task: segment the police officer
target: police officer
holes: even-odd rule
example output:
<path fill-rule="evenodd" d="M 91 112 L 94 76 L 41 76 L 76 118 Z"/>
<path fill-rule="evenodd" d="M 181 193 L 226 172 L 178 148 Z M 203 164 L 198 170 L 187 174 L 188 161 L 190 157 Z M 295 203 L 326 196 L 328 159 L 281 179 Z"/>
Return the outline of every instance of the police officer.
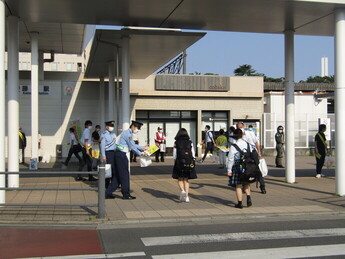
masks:
<path fill-rule="evenodd" d="M 132 121 L 130 128 L 122 132 L 116 145 L 117 149 L 115 153 L 115 168 L 116 166 L 115 172 L 118 177 L 119 181 L 118 183 L 110 184 L 106 192 L 106 196 L 110 196 L 115 190 L 120 182 L 121 186 L 121 191 L 123 196 L 122 199 L 129 200 L 135 199 L 136 197 L 130 195 L 130 189 L 129 166 L 129 162 L 127 157 L 127 153 L 131 150 L 135 152 L 138 156 L 147 156 L 147 154 L 143 152 L 146 147 L 143 147 L 139 145 L 135 144 L 132 138 L 132 133 L 137 134 L 143 124 L 137 121 Z"/>
<path fill-rule="evenodd" d="M 119 184 L 119 178 L 115 171 L 115 162 L 116 140 L 116 136 L 114 132 L 113 134 L 114 129 L 115 121 L 109 121 L 105 122 L 105 130 L 101 135 L 101 142 L 100 146 L 101 152 L 101 156 L 102 162 L 109 164 L 111 164 L 112 175 L 111 179 L 105 179 L 106 187 L 106 189 L 111 188 L 117 188 Z M 111 199 L 115 198 L 111 191 L 108 195 L 106 191 L 106 199 Z M 113 186 L 114 187 L 109 187 L 109 186 Z"/>
<path fill-rule="evenodd" d="M 283 157 L 284 151 L 284 146 L 285 142 L 284 137 L 283 126 L 279 126 L 278 125 L 277 132 L 275 135 L 276 149 L 277 153 L 276 158 L 276 167 L 280 168 L 284 168 L 282 164 Z"/>

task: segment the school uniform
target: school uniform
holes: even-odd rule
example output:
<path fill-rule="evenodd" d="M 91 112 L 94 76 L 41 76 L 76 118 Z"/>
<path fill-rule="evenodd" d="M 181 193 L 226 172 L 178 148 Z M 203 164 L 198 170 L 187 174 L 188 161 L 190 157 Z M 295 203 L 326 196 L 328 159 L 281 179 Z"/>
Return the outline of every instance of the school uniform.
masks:
<path fill-rule="evenodd" d="M 80 150 L 81 152 L 81 147 L 76 138 L 74 133 L 72 131 L 70 134 L 70 147 L 68 155 L 64 163 L 65 166 L 68 166 L 68 164 L 73 154 L 74 154 L 77 159 L 78 159 L 79 163 L 79 167 L 81 167 L 83 164 L 82 158 L 79 155 Z"/>
<path fill-rule="evenodd" d="M 204 155 L 202 159 L 202 161 L 204 161 L 208 153 L 209 152 L 213 153 L 214 144 L 212 140 L 213 139 L 214 139 L 212 132 L 210 130 L 205 133 L 205 140 L 206 146 Z"/>
<path fill-rule="evenodd" d="M 87 128 L 84 129 L 84 130 L 80 141 L 82 146 L 82 155 L 84 163 L 84 165 L 79 168 L 79 171 L 83 171 L 82 170 L 85 164 L 87 165 L 87 169 L 89 172 L 92 171 L 92 157 L 91 159 L 92 151 L 92 144 L 93 144 L 90 130 Z M 89 156 L 86 152 L 85 143 L 86 139 L 88 142 L 88 146 Z M 89 181 L 91 181 L 95 180 L 91 174 L 89 174 Z M 78 177 L 80 177 L 79 175 Z"/>

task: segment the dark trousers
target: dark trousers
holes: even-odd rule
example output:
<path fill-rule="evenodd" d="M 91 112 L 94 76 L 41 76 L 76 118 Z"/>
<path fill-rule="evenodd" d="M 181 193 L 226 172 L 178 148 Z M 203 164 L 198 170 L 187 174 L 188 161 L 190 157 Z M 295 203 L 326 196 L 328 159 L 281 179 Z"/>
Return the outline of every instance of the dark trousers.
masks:
<path fill-rule="evenodd" d="M 261 190 L 265 190 L 265 183 L 264 179 L 261 174 L 260 172 L 258 180 L 260 184 L 260 188 Z"/>
<path fill-rule="evenodd" d="M 113 177 L 115 177 L 115 159 L 115 152 L 111 151 L 105 151 L 106 158 L 106 162 L 107 164 L 111 164 L 112 176 L 112 178 L 109 178 L 105 179 L 105 188 L 107 189 L 111 183 L 113 181 Z M 115 182 L 117 179 L 114 180 Z"/>
<path fill-rule="evenodd" d="M 130 151 L 130 162 L 136 162 L 136 159 L 137 155 L 134 151 Z M 139 141 L 136 140 L 135 142 L 134 140 L 135 144 L 139 144 Z"/>
<path fill-rule="evenodd" d="M 325 161 L 325 158 L 326 154 L 319 154 L 322 156 L 318 159 L 317 157 L 316 160 L 316 172 L 317 174 L 321 174 L 321 171 Z"/>
<path fill-rule="evenodd" d="M 77 158 L 79 162 L 79 166 L 81 166 L 83 163 L 82 159 L 79 155 L 79 151 L 78 153 L 79 147 L 75 145 L 73 145 L 69 150 L 68 156 L 65 161 L 64 164 L 67 166 L 73 154 L 74 154 L 76 158 Z"/>
<path fill-rule="evenodd" d="M 275 162 L 276 162 L 276 166 L 282 166 L 283 157 L 284 153 L 284 149 L 282 145 L 278 144 L 276 147 L 277 154 Z"/>
<path fill-rule="evenodd" d="M 204 155 L 202 159 L 204 161 L 209 151 L 210 152 L 212 153 L 213 152 L 213 148 L 214 146 L 212 142 L 207 142 L 206 145 L 206 149 Z"/>
<path fill-rule="evenodd" d="M 130 194 L 130 179 L 129 174 L 128 159 L 125 152 L 118 151 L 116 152 L 115 153 L 115 174 L 111 177 L 111 182 L 106 191 L 106 195 L 108 196 L 112 194 L 118 187 L 121 183 L 121 191 L 123 196 L 129 196 Z"/>
<path fill-rule="evenodd" d="M 82 171 L 85 164 L 87 165 L 87 168 L 88 172 L 92 171 L 92 158 L 88 155 L 86 154 L 86 150 L 83 146 L 82 151 L 82 158 L 84 163 L 81 165 L 79 165 L 79 171 Z M 91 156 L 92 150 L 92 149 L 89 149 L 89 153 Z M 92 175 L 89 174 L 89 179 L 92 178 Z M 79 174 L 78 176 L 80 176 Z"/>
<path fill-rule="evenodd" d="M 155 154 L 155 158 L 156 162 L 159 162 L 159 154 L 161 157 L 161 162 L 164 162 L 164 153 L 166 152 L 160 152 L 160 149 L 156 151 Z"/>

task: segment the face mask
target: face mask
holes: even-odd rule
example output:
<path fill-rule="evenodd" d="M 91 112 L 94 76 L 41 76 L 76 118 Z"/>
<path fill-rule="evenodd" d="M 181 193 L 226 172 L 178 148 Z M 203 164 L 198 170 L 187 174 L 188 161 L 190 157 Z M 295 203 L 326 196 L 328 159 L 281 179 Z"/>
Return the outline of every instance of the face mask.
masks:
<path fill-rule="evenodd" d="M 139 129 L 136 129 L 132 131 L 134 132 L 132 133 L 137 134 L 140 130 Z"/>
<path fill-rule="evenodd" d="M 160 130 L 159 129 L 159 133 L 162 133 L 164 131 Z"/>
<path fill-rule="evenodd" d="M 277 132 L 282 133 L 283 133 L 283 130 L 280 130 Z"/>
<path fill-rule="evenodd" d="M 92 126 L 88 126 L 88 129 L 91 130 L 92 128 Z"/>
<path fill-rule="evenodd" d="M 245 130 L 244 127 L 243 129 L 242 127 L 241 130 L 244 134 Z"/>
<path fill-rule="evenodd" d="M 108 131 L 112 132 L 114 129 L 114 127 L 110 127 L 109 126 Z"/>

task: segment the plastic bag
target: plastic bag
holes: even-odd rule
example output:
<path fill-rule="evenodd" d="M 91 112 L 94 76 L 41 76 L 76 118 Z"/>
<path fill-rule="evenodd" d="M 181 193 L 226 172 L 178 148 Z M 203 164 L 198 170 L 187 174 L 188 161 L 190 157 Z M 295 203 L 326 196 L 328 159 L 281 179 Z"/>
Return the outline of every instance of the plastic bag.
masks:
<path fill-rule="evenodd" d="M 142 167 L 146 167 L 152 164 L 152 161 L 150 157 L 148 156 L 143 156 L 141 157 L 140 158 L 140 166 Z"/>
<path fill-rule="evenodd" d="M 264 177 L 268 175 L 268 170 L 267 165 L 265 159 L 261 158 L 259 161 L 259 168 L 261 172 L 263 178 Z"/>
<path fill-rule="evenodd" d="M 112 176 L 112 171 L 111 164 L 105 164 L 105 178 L 108 179 L 106 178 L 111 178 Z"/>
<path fill-rule="evenodd" d="M 335 158 L 331 156 L 327 156 L 325 160 L 325 166 L 328 168 L 335 167 Z"/>

